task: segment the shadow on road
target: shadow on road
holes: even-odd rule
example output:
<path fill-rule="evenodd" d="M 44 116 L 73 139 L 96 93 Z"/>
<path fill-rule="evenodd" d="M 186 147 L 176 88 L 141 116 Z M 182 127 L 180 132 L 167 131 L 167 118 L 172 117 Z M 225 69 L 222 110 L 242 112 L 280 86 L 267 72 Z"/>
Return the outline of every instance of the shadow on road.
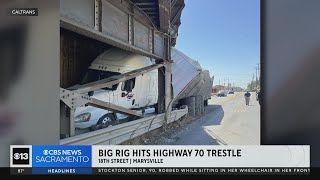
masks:
<path fill-rule="evenodd" d="M 220 125 L 221 122 L 224 116 L 224 111 L 221 105 L 208 105 L 205 110 L 205 114 L 197 120 L 196 120 L 190 124 L 178 133 L 172 137 L 173 141 L 167 144 L 184 145 L 219 145 L 217 139 L 213 137 L 212 133 L 208 132 L 205 127 L 210 126 L 216 125 Z"/>
<path fill-rule="evenodd" d="M 209 105 L 206 110 L 207 112 L 205 116 L 201 118 L 202 119 L 200 120 L 204 122 L 201 124 L 203 135 L 202 134 L 203 138 L 204 139 L 208 141 L 213 143 L 210 144 L 216 145 L 225 144 L 225 142 L 215 135 L 215 133 L 208 128 L 207 127 L 213 126 L 220 125 L 222 120 L 224 116 L 224 111 L 221 105 Z"/>
<path fill-rule="evenodd" d="M 200 120 L 205 122 L 206 125 L 220 125 L 222 120 L 224 116 L 224 111 L 221 105 L 208 105 L 206 108 L 206 113 Z"/>

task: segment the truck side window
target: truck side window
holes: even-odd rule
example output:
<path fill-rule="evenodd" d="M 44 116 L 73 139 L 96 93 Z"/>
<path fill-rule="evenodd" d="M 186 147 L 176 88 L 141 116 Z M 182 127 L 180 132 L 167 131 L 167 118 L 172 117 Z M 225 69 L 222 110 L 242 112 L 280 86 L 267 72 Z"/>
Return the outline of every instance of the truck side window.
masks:
<path fill-rule="evenodd" d="M 119 75 L 121 74 L 116 72 L 100 71 L 102 70 L 89 69 L 86 73 L 83 79 L 80 84 L 82 85 L 85 84 L 93 82 L 104 79 L 114 76 Z M 118 85 L 119 84 L 114 84 L 116 85 L 112 85 L 112 87 L 107 87 L 101 89 L 107 90 L 111 90 L 113 91 L 117 89 Z"/>
<path fill-rule="evenodd" d="M 133 88 L 134 90 L 135 84 L 135 78 L 128 80 L 123 83 L 122 82 L 121 90 L 124 91 L 128 91 L 126 92 L 132 91 Z"/>

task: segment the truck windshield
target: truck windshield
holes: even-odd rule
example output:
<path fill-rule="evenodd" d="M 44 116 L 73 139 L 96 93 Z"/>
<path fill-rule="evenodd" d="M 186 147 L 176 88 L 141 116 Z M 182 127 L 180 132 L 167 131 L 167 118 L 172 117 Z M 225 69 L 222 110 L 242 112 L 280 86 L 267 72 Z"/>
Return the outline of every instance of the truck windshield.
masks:
<path fill-rule="evenodd" d="M 120 75 L 121 73 L 105 71 L 90 69 L 89 69 L 85 75 L 81 83 L 81 85 L 90 83 L 96 81 L 108 78 L 116 75 Z M 118 86 L 118 84 L 116 84 L 111 87 L 112 88 L 106 87 L 101 89 L 110 90 L 116 90 Z"/>

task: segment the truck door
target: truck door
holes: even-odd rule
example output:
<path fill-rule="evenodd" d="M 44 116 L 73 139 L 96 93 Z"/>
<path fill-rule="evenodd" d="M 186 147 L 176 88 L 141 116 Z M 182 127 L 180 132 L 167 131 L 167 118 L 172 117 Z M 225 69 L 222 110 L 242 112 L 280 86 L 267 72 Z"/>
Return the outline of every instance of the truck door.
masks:
<path fill-rule="evenodd" d="M 149 77 L 150 77 L 149 86 L 148 90 L 149 90 L 147 97 L 147 104 L 148 106 L 153 105 L 157 103 L 157 99 L 158 93 L 157 95 L 158 87 L 158 76 L 157 72 L 154 72 L 152 71 L 148 73 Z"/>
<path fill-rule="evenodd" d="M 119 106 L 121 106 L 127 108 L 131 108 L 134 103 L 135 95 L 135 82 L 136 78 L 132 78 L 134 79 L 130 79 L 124 82 L 120 83 L 121 87 L 120 88 L 121 91 L 120 96 L 118 99 Z"/>

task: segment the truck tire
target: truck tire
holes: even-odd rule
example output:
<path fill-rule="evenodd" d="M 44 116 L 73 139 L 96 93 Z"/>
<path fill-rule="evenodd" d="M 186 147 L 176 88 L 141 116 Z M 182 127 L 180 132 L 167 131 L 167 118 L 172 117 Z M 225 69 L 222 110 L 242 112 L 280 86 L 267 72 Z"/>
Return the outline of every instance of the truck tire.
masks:
<path fill-rule="evenodd" d="M 158 106 L 158 103 L 154 105 L 155 111 L 156 114 L 160 114 Z"/>
<path fill-rule="evenodd" d="M 204 106 L 208 106 L 208 99 L 204 101 Z"/>
<path fill-rule="evenodd" d="M 101 117 L 97 123 L 97 125 L 100 125 L 104 127 L 105 126 L 107 127 L 111 125 L 115 125 L 115 119 L 114 115 L 110 113 L 111 114 L 106 114 Z"/>

